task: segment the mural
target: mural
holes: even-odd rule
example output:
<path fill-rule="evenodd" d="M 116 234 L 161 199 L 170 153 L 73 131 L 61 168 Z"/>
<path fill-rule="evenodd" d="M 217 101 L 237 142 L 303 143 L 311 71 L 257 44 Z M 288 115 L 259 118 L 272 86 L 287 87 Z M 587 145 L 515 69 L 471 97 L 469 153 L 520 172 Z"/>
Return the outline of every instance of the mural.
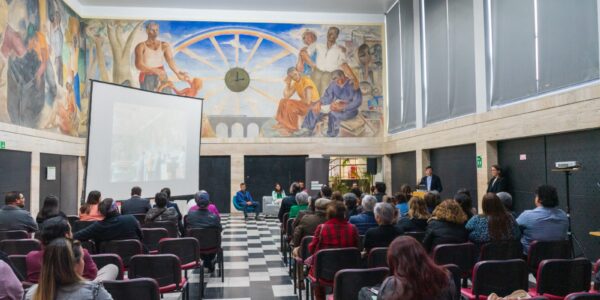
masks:
<path fill-rule="evenodd" d="M 85 44 L 80 33 L 80 18 L 59 0 L 0 0 L 0 122 L 8 123 L 75 136 L 84 136 L 87 132 L 87 97 L 84 92 L 85 88 L 85 69 Z"/>
<path fill-rule="evenodd" d="M 377 136 L 382 133 L 383 115 L 383 56 L 382 26 L 353 26 L 282 24 L 155 21 L 84 20 L 83 31 L 87 43 L 86 78 L 92 78 L 159 92 L 205 98 L 202 137 L 358 137 Z"/>

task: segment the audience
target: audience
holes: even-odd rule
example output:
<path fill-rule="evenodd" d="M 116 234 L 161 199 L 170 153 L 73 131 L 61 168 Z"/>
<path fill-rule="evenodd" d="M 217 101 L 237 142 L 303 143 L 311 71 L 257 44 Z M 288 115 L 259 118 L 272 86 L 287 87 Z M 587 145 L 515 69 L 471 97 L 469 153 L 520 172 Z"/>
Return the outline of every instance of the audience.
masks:
<path fill-rule="evenodd" d="M 343 198 L 341 192 L 337 191 L 334 191 L 331 196 L 331 200 L 334 201 L 338 201 L 343 202 Z"/>
<path fill-rule="evenodd" d="M 532 241 L 544 241 L 563 240 L 567 238 L 568 222 L 568 216 L 564 211 L 557 207 L 559 203 L 557 192 L 555 187 L 548 185 L 541 185 L 536 189 L 534 201 L 536 208 L 532 210 L 525 210 L 516 220 L 522 231 L 521 243 L 523 244 L 523 250 L 526 255 Z"/>
<path fill-rule="evenodd" d="M 254 200 L 251 195 L 249 191 L 246 190 L 246 184 L 241 182 L 240 187 L 240 191 L 237 192 L 235 198 L 236 203 L 243 208 L 244 216 L 247 221 L 247 214 L 250 210 L 255 212 L 255 219 L 258 220 L 259 216 L 259 203 Z"/>
<path fill-rule="evenodd" d="M 292 218 L 296 218 L 299 212 L 303 211 L 308 209 L 308 205 L 309 195 L 305 192 L 301 192 L 296 194 L 295 199 L 297 204 L 292 206 L 290 209 L 289 216 L 290 220 Z"/>
<path fill-rule="evenodd" d="M 280 183 L 276 183 L 275 186 L 274 190 L 272 192 L 272 199 L 275 204 L 279 205 L 283 199 L 286 195 L 285 192 L 281 186 Z"/>
<path fill-rule="evenodd" d="M 380 288 L 376 299 L 389 300 L 403 299 L 410 300 L 418 300 L 422 299 L 433 300 L 449 300 L 456 299 L 454 282 L 448 271 L 444 267 L 436 265 L 418 241 L 411 237 L 407 236 L 402 236 L 395 239 L 389 247 L 387 255 L 387 260 L 391 275 L 385 279 Z M 369 291 L 363 288 L 361 295 Z"/>
<path fill-rule="evenodd" d="M 314 214 L 315 210 L 315 201 L 318 199 L 309 196 L 309 200 L 308 208 L 305 210 L 299 211 L 292 224 L 293 228 L 295 228 L 300 222 L 303 217 L 307 215 Z"/>
<path fill-rule="evenodd" d="M 400 218 L 396 226 L 404 232 L 422 232 L 426 230 L 427 226 L 427 222 L 430 217 L 430 214 L 427 209 L 427 205 L 424 199 L 414 196 L 408 201 L 409 209 L 406 217 Z"/>
<path fill-rule="evenodd" d="M 331 188 L 327 185 L 322 185 L 321 189 L 319 193 L 319 198 L 322 198 L 331 199 L 333 192 Z"/>
<path fill-rule="evenodd" d="M 454 196 L 454 200 L 460 205 L 463 211 L 466 215 L 467 216 L 467 220 L 471 218 L 474 214 L 472 208 L 472 200 L 470 194 L 471 193 L 466 193 L 463 191 L 459 190 Z"/>
<path fill-rule="evenodd" d="M 112 296 L 108 293 L 100 283 L 96 282 L 86 281 L 82 276 L 85 266 L 83 251 L 78 241 L 73 241 L 63 238 L 57 238 L 50 242 L 45 248 L 43 258 L 43 264 L 40 277 L 39 284 L 33 285 L 27 292 L 24 298 L 26 300 L 58 300 L 81 299 L 108 300 L 112 300 Z"/>
<path fill-rule="evenodd" d="M 131 198 L 127 200 L 122 202 L 121 208 L 121 212 L 123 215 L 134 214 L 146 214 L 151 208 L 150 201 L 147 199 L 141 198 L 142 189 L 136 186 L 131 189 Z"/>
<path fill-rule="evenodd" d="M 175 208 L 171 207 L 167 207 L 168 199 L 167 194 L 160 192 L 155 195 L 155 207 L 152 208 L 146 213 L 145 220 L 146 223 L 160 221 L 167 221 L 172 223 L 177 224 L 179 220 L 179 216 Z"/>
<path fill-rule="evenodd" d="M 67 217 L 63 212 L 59 210 L 59 198 L 53 195 L 47 195 L 44 200 L 41 209 L 36 217 L 36 221 L 38 224 L 38 228 L 41 228 L 41 224 L 46 220 L 53 217 L 60 216 L 65 218 Z"/>
<path fill-rule="evenodd" d="M 362 190 L 358 187 L 353 187 L 350 192 L 356 195 L 357 199 L 361 199 L 363 192 L 362 194 Z"/>
<path fill-rule="evenodd" d="M 483 215 L 476 215 L 469 219 L 465 227 L 469 233 L 469 240 L 479 245 L 492 241 L 513 240 L 519 239 L 520 231 L 516 222 L 510 213 L 508 213 L 497 195 L 493 193 L 486 193 L 482 200 Z"/>
<path fill-rule="evenodd" d="M 290 194 L 284 198 L 283 198 L 278 214 L 278 218 L 281 224 L 282 223 L 284 222 L 283 218 L 284 214 L 289 213 L 290 210 L 292 206 L 297 205 L 296 200 L 295 198 L 297 193 L 301 192 L 300 186 L 297 182 L 293 182 L 290 186 Z"/>
<path fill-rule="evenodd" d="M 302 238 L 306 236 L 314 235 L 315 230 L 317 226 L 327 221 L 326 212 L 327 205 L 332 201 L 325 198 L 321 198 L 315 201 L 315 210 L 314 214 L 305 215 L 294 229 L 293 235 L 291 243 L 292 247 L 296 247 L 293 252 L 294 252 L 295 256 L 298 256 L 298 247 L 300 246 Z"/>
<path fill-rule="evenodd" d="M 104 219 L 104 216 L 99 212 L 98 207 L 101 197 L 101 193 L 95 190 L 90 192 L 89 191 L 86 203 L 81 206 L 80 210 L 79 221 L 100 221 Z"/>
<path fill-rule="evenodd" d="M 500 192 L 496 194 L 503 204 L 506 210 L 516 219 L 517 218 L 517 214 L 514 210 L 513 212 L 513 202 L 511 194 L 510 194 L 507 192 Z"/>
<path fill-rule="evenodd" d="M 347 193 L 343 195 L 344 205 L 346 206 L 347 210 L 347 218 L 357 215 L 360 213 L 358 205 L 358 200 L 357 196 L 353 193 Z"/>
<path fill-rule="evenodd" d="M 209 201 L 207 197 L 208 193 L 204 192 L 197 192 L 195 195 L 195 200 L 198 207 L 198 210 L 188 213 L 185 226 L 186 230 L 193 228 L 199 228 L 204 229 L 213 228 L 222 231 L 222 226 L 219 218 L 215 215 L 208 211 Z M 216 253 L 212 254 L 203 254 L 201 257 L 204 262 L 210 273 L 213 273 L 215 269 L 215 264 L 214 260 L 216 256 Z"/>
<path fill-rule="evenodd" d="M 386 194 L 386 184 L 383 182 L 376 182 L 375 185 L 375 187 L 373 195 L 377 200 L 377 202 L 388 202 L 388 197 Z"/>
<path fill-rule="evenodd" d="M 399 192 L 398 194 L 397 192 L 393 198 L 393 203 L 395 207 L 398 211 L 399 217 L 402 218 L 406 216 L 408 212 L 409 209 L 408 204 L 408 199 L 404 193 Z"/>
<path fill-rule="evenodd" d="M 101 243 L 113 240 L 133 239 L 142 240 L 142 232 L 139 223 L 133 215 L 120 215 L 116 202 L 111 198 L 105 198 L 99 205 L 99 211 L 104 216 L 103 220 L 94 223 L 75 233 L 73 238 L 82 241 L 93 239 L 98 249 L 100 249 Z"/>
<path fill-rule="evenodd" d="M 467 217 L 459 204 L 455 200 L 449 199 L 444 201 L 436 207 L 428 224 L 423 243 L 427 251 L 431 252 L 436 246 L 441 244 L 462 243 L 467 241 L 467 233 L 464 225 L 467 220 Z"/>
<path fill-rule="evenodd" d="M 34 232 L 38 230 L 38 226 L 28 211 L 23 209 L 25 198 L 22 193 L 14 191 L 12 192 L 8 192 L 5 197 L 5 206 L 0 209 L 0 230 L 23 230 L 29 232 Z"/>
<path fill-rule="evenodd" d="M 166 187 L 160 190 L 160 193 L 162 193 L 166 194 L 167 198 L 167 202 L 166 207 L 171 208 L 171 207 L 175 209 L 178 215 L 179 221 L 181 221 L 183 216 L 180 210 L 178 204 L 171 200 L 171 192 L 170 188 Z"/>
<path fill-rule="evenodd" d="M 210 196 L 206 190 L 200 190 L 199 193 L 203 193 L 206 194 L 205 196 L 209 201 L 208 211 L 215 215 L 220 219 L 220 213 L 218 209 L 214 203 L 211 199 Z M 193 205 L 189 208 L 188 213 L 198 210 L 198 207 L 194 198 L 189 202 L 193 202 Z"/>
<path fill-rule="evenodd" d="M 372 248 L 379 247 L 388 247 L 393 240 L 404 233 L 401 228 L 394 226 L 395 216 L 396 209 L 389 203 L 382 202 L 375 204 L 374 213 L 376 221 L 379 226 L 367 230 L 364 240 L 364 247 L 367 254 Z"/>
<path fill-rule="evenodd" d="M 359 243 L 359 236 L 356 227 L 351 224 L 345 219 L 346 213 L 346 209 L 342 202 L 338 201 L 333 201 L 328 204 L 326 211 L 327 221 L 317 226 L 312 242 L 308 246 L 309 253 L 313 255 L 308 260 L 307 264 L 312 265 L 315 261 L 314 256 L 319 250 L 333 248 L 358 247 Z M 325 300 L 325 288 L 319 284 L 313 289 L 316 300 Z M 313 277 L 315 268 L 310 267 L 310 273 Z M 376 201 L 374 197 L 372 201 Z"/>
<path fill-rule="evenodd" d="M 363 212 L 357 215 L 350 217 L 349 222 L 357 227 L 359 234 L 361 235 L 365 234 L 367 230 L 373 227 L 377 227 L 377 222 L 376 222 L 373 210 L 376 203 L 377 203 L 377 199 L 373 195 L 368 195 L 363 198 L 362 202 Z"/>
<path fill-rule="evenodd" d="M 439 193 L 435 192 L 429 192 L 425 194 L 424 199 L 427 205 L 428 212 L 431 213 L 432 213 L 435 208 L 440 204 L 441 200 Z"/>
<path fill-rule="evenodd" d="M 24 292 L 21 282 L 12 269 L 7 263 L 2 260 L 0 260 L 0 278 L 0 299 L 13 300 L 18 300 L 22 299 Z"/>

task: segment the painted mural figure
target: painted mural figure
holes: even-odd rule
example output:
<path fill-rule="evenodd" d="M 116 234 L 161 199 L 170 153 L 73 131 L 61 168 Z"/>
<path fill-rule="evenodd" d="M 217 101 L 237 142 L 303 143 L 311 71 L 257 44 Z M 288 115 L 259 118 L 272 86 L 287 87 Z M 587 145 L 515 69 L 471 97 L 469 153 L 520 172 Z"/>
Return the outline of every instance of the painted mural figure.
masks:
<path fill-rule="evenodd" d="M 140 72 L 139 76 L 140 88 L 151 91 L 157 91 L 160 85 L 168 81 L 167 73 L 164 67 L 165 60 L 180 81 L 187 81 L 189 76 L 186 72 L 179 70 L 173 58 L 173 54 L 170 45 L 166 42 L 158 41 L 159 25 L 154 22 L 148 22 L 146 26 L 147 40 L 138 44 L 135 49 L 135 66 Z M 166 93 L 173 93 L 172 89 L 167 87 L 162 91 Z"/>
<path fill-rule="evenodd" d="M 299 130 L 299 122 L 302 117 L 306 116 L 310 109 L 316 113 L 320 110 L 319 99 L 319 92 L 313 81 L 307 75 L 302 75 L 294 66 L 288 69 L 286 78 L 284 79 L 285 85 L 283 98 L 279 103 L 276 116 L 277 123 L 275 127 L 282 135 L 287 136 Z M 291 99 L 295 92 L 301 100 Z"/>
<path fill-rule="evenodd" d="M 298 71 L 306 75 L 311 75 L 312 71 L 311 65 L 315 65 L 314 61 L 316 60 L 316 52 L 311 55 L 308 55 L 307 50 L 310 46 L 316 42 L 317 38 L 316 33 L 313 31 L 308 29 L 303 32 L 302 36 L 302 40 L 305 46 L 300 52 L 298 56 L 298 61 L 296 67 Z"/>

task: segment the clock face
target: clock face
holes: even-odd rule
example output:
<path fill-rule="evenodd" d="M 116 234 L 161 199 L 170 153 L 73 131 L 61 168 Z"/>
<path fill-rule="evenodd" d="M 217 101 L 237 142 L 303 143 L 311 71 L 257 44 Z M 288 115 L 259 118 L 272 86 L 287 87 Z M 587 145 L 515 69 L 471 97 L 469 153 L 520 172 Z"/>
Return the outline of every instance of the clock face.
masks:
<path fill-rule="evenodd" d="M 247 89 L 250 83 L 250 78 L 248 72 L 242 68 L 234 67 L 229 70 L 226 74 L 224 79 L 226 84 L 227 88 L 233 92 L 237 92 L 238 93 L 243 91 Z"/>

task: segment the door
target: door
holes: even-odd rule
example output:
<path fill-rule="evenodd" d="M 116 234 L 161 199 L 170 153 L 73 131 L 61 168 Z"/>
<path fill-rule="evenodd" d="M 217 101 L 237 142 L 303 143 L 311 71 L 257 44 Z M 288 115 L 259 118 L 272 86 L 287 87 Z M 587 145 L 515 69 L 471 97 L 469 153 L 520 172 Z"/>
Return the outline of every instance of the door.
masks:
<path fill-rule="evenodd" d="M 305 161 L 307 156 L 245 156 L 244 161 L 244 168 L 245 180 L 248 190 L 256 201 L 262 202 L 262 196 L 270 196 L 276 183 L 280 183 L 288 194 L 290 184 L 294 181 L 305 180 Z"/>
<path fill-rule="evenodd" d="M 200 156 L 199 187 L 202 190 L 206 190 L 209 194 L 211 199 L 222 213 L 230 213 L 230 203 L 232 195 L 230 195 L 231 177 L 231 163 L 230 156 Z"/>

